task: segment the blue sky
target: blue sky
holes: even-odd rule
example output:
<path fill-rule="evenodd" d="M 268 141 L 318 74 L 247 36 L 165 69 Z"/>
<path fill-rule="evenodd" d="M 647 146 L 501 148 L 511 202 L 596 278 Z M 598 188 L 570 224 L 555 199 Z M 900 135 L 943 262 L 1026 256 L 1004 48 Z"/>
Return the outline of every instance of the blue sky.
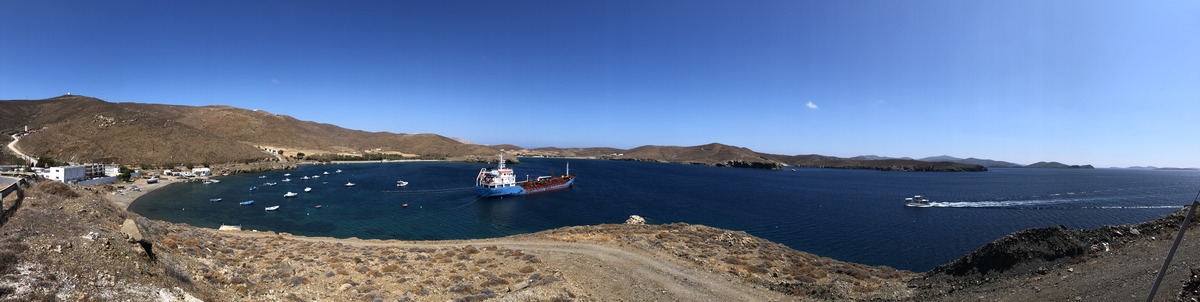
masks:
<path fill-rule="evenodd" d="M 1200 167 L 1197 119 L 1200 103 L 1200 2 L 1176 1 L 299 1 L 0 1 L 0 99 L 42 99 L 70 92 L 118 102 L 237 106 L 368 131 L 442 134 L 486 144 L 510 143 L 526 147 L 634 147 L 647 144 L 687 146 L 718 142 L 779 154 L 865 155 L 923 157 L 943 154 L 1031 163 L 1044 160 L 1106 167 L 1140 165 Z"/>

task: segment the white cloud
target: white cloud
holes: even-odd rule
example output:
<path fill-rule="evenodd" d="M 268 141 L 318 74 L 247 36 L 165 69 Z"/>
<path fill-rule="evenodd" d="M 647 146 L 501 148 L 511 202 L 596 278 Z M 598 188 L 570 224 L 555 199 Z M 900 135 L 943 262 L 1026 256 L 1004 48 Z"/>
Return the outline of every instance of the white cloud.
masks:
<path fill-rule="evenodd" d="M 807 102 L 806 106 L 811 109 L 818 109 L 819 107 L 815 104 L 813 102 L 809 101 L 810 102 Z"/>

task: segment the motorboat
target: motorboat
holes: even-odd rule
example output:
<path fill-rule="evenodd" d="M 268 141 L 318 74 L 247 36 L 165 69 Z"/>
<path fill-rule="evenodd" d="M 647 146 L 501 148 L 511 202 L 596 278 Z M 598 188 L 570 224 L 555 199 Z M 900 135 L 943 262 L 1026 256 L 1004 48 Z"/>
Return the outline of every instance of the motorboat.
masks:
<path fill-rule="evenodd" d="M 208 200 L 211 202 L 218 202 L 222 201 L 222 198 L 212 198 Z"/>
<path fill-rule="evenodd" d="M 349 182 L 344 185 L 346 187 L 353 187 L 356 185 L 352 182 Z"/>
<path fill-rule="evenodd" d="M 303 180 L 308 180 L 311 178 L 308 176 L 304 176 L 299 179 Z"/>
<path fill-rule="evenodd" d="M 409 183 L 405 181 L 400 180 L 396 182 L 397 187 L 404 187 L 408 185 Z"/>
<path fill-rule="evenodd" d="M 330 173 L 326 171 L 321 174 L 325 175 L 329 175 Z"/>
<path fill-rule="evenodd" d="M 254 203 L 254 201 L 253 200 L 249 200 L 247 201 L 239 202 L 240 205 L 250 205 Z"/>
<path fill-rule="evenodd" d="M 273 211 L 277 210 L 280 206 L 277 205 L 277 206 L 266 207 L 265 210 L 268 211 Z"/>
<path fill-rule="evenodd" d="M 298 195 L 297 193 L 288 191 L 284 196 L 286 198 L 294 197 Z"/>
<path fill-rule="evenodd" d="M 340 173 L 344 172 L 340 169 L 339 169 L 334 172 L 336 173 Z"/>
<path fill-rule="evenodd" d="M 306 187 L 304 190 L 304 192 L 309 193 L 307 192 L 311 192 L 312 188 L 310 187 Z"/>
<path fill-rule="evenodd" d="M 924 198 L 920 194 L 910 198 L 905 198 L 905 206 L 910 207 L 931 207 L 932 205 L 930 201 Z"/>

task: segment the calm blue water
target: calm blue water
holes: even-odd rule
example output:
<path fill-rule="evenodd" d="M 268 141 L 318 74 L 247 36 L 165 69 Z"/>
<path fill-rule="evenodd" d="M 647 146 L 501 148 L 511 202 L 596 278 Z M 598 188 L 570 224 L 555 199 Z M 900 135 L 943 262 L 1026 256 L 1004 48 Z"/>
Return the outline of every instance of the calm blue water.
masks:
<path fill-rule="evenodd" d="M 436 162 L 302 166 L 296 170 L 229 176 L 217 184 L 177 184 L 149 193 L 131 205 L 130 210 L 150 218 L 214 228 L 222 224 L 242 225 L 244 229 L 270 230 L 301 235 L 416 240 L 463 239 L 505 236 L 568 226 L 623 222 L 631 213 L 647 217 L 651 223 L 685 222 L 742 231 L 810 253 L 846 261 L 923 271 L 957 258 L 1001 236 L 1027 228 L 1062 225 L 1077 229 L 1140 222 L 1160 217 L 1190 202 L 1200 188 L 1200 171 L 1182 171 L 1026 169 L 1000 169 L 979 173 L 925 173 L 803 168 L 796 172 L 594 160 L 570 160 L 572 173 L 578 175 L 574 188 L 520 197 L 478 199 L 471 189 L 476 174 L 483 164 Z M 566 159 L 525 159 L 514 167 L 518 175 L 562 174 Z M 936 208 L 906 208 L 901 200 L 919 194 L 935 201 Z M 299 181 L 301 175 L 318 175 L 325 170 L 332 174 L 314 180 Z M 396 189 L 395 180 L 410 181 L 408 188 Z M 256 200 L 253 206 L 238 206 L 237 201 Z M 281 197 L 288 191 L 301 193 L 294 199 Z M 265 212 L 263 207 L 281 205 L 277 212 Z M 281 182 L 284 173 L 291 173 L 292 182 Z M 342 187 L 348 180 L 358 184 L 354 188 Z M 313 193 L 302 193 L 304 186 L 313 187 Z M 264 186 L 267 181 L 278 182 L 278 186 Z M 220 196 L 223 202 L 207 201 Z"/>

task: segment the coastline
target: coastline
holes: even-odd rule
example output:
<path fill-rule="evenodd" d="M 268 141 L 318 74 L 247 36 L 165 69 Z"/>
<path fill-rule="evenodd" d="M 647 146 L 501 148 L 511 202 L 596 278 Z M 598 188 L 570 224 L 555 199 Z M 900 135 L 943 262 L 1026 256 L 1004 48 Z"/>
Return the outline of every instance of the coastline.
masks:
<path fill-rule="evenodd" d="M 123 210 L 128 210 L 128 207 L 135 201 L 142 196 L 150 192 L 166 186 L 172 184 L 185 181 L 172 178 L 173 179 L 160 179 L 156 184 L 146 184 L 145 179 L 138 179 L 130 184 L 124 184 L 128 188 L 122 192 L 126 194 L 121 194 L 117 192 L 111 192 L 105 196 L 107 199 L 119 208 Z M 128 190 L 133 185 L 137 185 L 140 191 Z"/>

